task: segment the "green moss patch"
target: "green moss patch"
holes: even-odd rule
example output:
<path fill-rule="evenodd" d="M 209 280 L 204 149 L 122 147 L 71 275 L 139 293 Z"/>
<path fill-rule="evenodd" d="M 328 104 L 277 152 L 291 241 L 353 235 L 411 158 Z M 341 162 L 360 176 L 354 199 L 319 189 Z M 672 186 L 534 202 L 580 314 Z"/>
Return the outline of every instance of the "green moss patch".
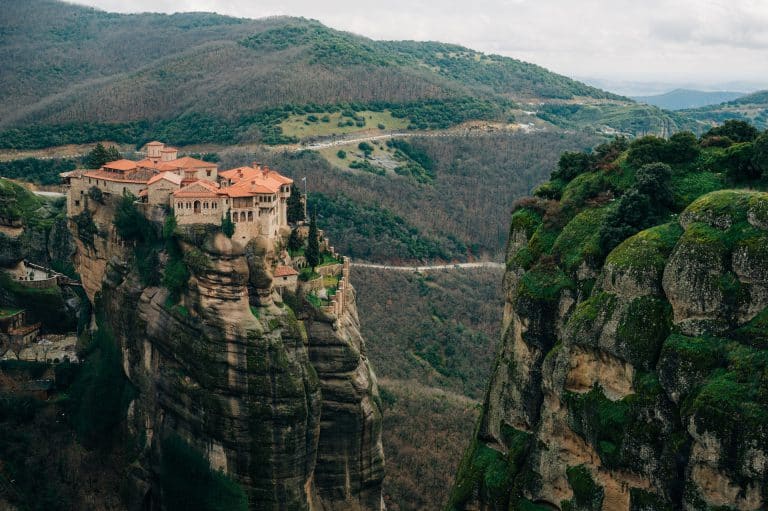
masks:
<path fill-rule="evenodd" d="M 617 330 L 617 341 L 621 349 L 625 352 L 627 360 L 635 366 L 650 370 L 654 367 L 663 343 L 669 334 L 671 326 L 672 308 L 666 300 L 649 296 L 643 296 L 633 300 L 622 313 Z"/>
<path fill-rule="evenodd" d="M 609 254 L 606 260 L 606 264 L 625 270 L 634 269 L 641 271 L 654 270 L 658 275 L 662 273 L 667 260 L 679 238 L 684 233 L 678 222 L 672 222 L 647 229 L 642 231 L 624 241 Z"/>
<path fill-rule="evenodd" d="M 512 214 L 511 221 L 511 230 L 516 231 L 524 231 L 527 238 L 530 239 L 536 229 L 541 223 L 542 219 L 539 213 L 529 208 L 520 208 Z"/>
<path fill-rule="evenodd" d="M 561 292 L 565 289 L 574 289 L 574 282 L 559 268 L 555 266 L 547 266 L 539 265 L 526 272 L 521 278 L 518 285 L 517 292 L 518 298 L 527 298 L 535 301 L 552 302 L 558 302 Z"/>
<path fill-rule="evenodd" d="M 506 454 L 491 448 L 476 440 L 467 452 L 459 468 L 456 482 L 449 499 L 448 509 L 455 510 L 464 509 L 464 506 L 476 492 L 486 501 L 494 503 L 502 508 L 506 508 L 509 500 L 517 498 L 518 490 L 516 480 L 521 471 L 530 446 L 530 434 L 506 426 L 502 433 L 509 449 Z"/>
<path fill-rule="evenodd" d="M 709 172 L 695 172 L 697 173 L 683 174 L 674 173 L 672 177 L 672 186 L 674 202 L 677 210 L 679 211 L 684 209 L 700 196 L 722 189 L 726 186 L 726 181 L 723 174 L 717 174 Z"/>
<path fill-rule="evenodd" d="M 613 314 L 616 304 L 616 296 L 611 293 L 604 292 L 600 292 L 595 294 L 586 300 L 578 304 L 575 310 L 571 316 L 568 323 L 568 329 L 574 343 L 588 345 L 596 344 L 596 336 L 600 334 L 602 324 L 606 322 Z"/>
<path fill-rule="evenodd" d="M 553 244 L 552 253 L 561 263 L 566 272 L 574 272 L 583 261 L 592 266 L 596 266 L 600 263 L 601 253 L 599 234 L 601 226 L 612 207 L 607 206 L 600 208 L 589 208 L 576 215 L 563 229 Z"/>
<path fill-rule="evenodd" d="M 596 196 L 606 189 L 606 183 L 602 172 L 589 172 L 577 176 L 571 181 L 568 184 L 563 191 L 561 203 L 576 207 L 581 207 L 587 200 Z"/>
<path fill-rule="evenodd" d="M 743 190 L 719 190 L 705 195 L 697 199 L 687 207 L 683 214 L 692 220 L 710 222 L 714 219 L 728 219 L 733 223 L 745 221 L 751 204 L 761 203 L 768 200 L 768 193 Z"/>
<path fill-rule="evenodd" d="M 573 491 L 575 504 L 582 509 L 600 509 L 602 504 L 604 493 L 602 488 L 596 484 L 589 471 L 583 464 L 575 467 L 567 467 L 566 472 L 567 478 L 570 486 Z"/>
<path fill-rule="evenodd" d="M 746 324 L 732 332 L 733 337 L 743 343 L 758 349 L 768 349 L 768 307 Z"/>

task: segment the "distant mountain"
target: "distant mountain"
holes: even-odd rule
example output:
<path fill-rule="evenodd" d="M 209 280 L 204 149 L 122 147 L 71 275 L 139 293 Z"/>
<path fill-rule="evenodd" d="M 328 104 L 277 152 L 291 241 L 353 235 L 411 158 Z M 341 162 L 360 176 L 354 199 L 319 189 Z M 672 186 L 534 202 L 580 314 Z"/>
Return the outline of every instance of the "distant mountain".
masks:
<path fill-rule="evenodd" d="M 717 104 L 734 100 L 746 95 L 745 93 L 724 91 L 705 91 L 686 89 L 676 89 L 663 94 L 647 96 L 632 96 L 633 100 L 669 110 L 678 110 L 696 108 Z"/>
<path fill-rule="evenodd" d="M 685 116 L 710 125 L 718 124 L 730 119 L 737 119 L 747 121 L 753 124 L 759 129 L 768 129 L 768 89 L 743 96 L 737 99 L 715 105 L 706 106 L 694 109 L 682 110 L 679 113 Z"/>
<path fill-rule="evenodd" d="M 635 133 L 661 133 L 687 127 L 686 121 L 533 65 L 506 57 L 483 54 L 464 47 L 435 42 L 379 41 L 332 29 L 303 18 L 278 17 L 250 20 L 207 13 L 165 14 L 116 14 L 53 0 L 5 0 L 0 21 L 0 59 L 5 65 L 0 77 L 0 131 L 0 146 L 16 148 L 102 140 L 135 141 L 151 137 L 179 144 L 206 142 L 225 144 L 243 142 L 285 143 L 293 138 L 282 136 L 279 124 L 289 116 L 345 108 L 352 111 L 389 109 L 408 126 L 422 129 L 441 128 L 470 120 L 506 121 L 521 112 L 530 112 L 553 125 L 568 129 L 589 127 Z"/>

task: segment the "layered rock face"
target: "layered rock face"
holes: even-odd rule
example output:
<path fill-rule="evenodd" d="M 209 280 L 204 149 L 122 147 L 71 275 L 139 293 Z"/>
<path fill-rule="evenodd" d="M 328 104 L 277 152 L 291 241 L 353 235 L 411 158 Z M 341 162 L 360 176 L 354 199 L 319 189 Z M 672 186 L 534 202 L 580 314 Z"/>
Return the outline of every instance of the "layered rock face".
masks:
<path fill-rule="evenodd" d="M 720 190 L 701 197 L 670 223 L 645 230 L 623 241 L 600 266 L 591 265 L 589 256 L 573 262 L 573 272 L 564 271 L 570 251 L 562 249 L 559 266 L 543 257 L 536 265 L 530 262 L 547 227 L 534 209 L 522 208 L 513 215 L 505 280 L 506 301 L 502 342 L 475 438 L 462 463 L 450 503 L 451 509 L 672 510 L 736 509 L 742 511 L 765 509 L 768 497 L 768 247 L 768 193 Z M 550 245 L 553 253 L 566 246 L 571 232 L 581 231 L 587 244 L 594 231 L 583 230 L 601 211 L 596 207 L 577 214 Z"/>
<path fill-rule="evenodd" d="M 94 299 L 122 348 L 125 374 L 136 389 L 136 396 L 128 409 L 128 425 L 133 437 L 143 442 L 138 462 L 129 472 L 129 507 L 135 508 L 163 502 L 158 481 L 163 439 L 174 433 L 207 457 L 214 469 L 220 469 L 246 490 L 251 510 L 382 509 L 383 453 L 381 443 L 379 398 L 375 378 L 366 358 L 354 308 L 341 317 L 326 317 L 306 303 L 293 310 L 272 293 L 268 262 L 274 255 L 268 247 L 252 243 L 244 247 L 211 229 L 188 228 L 177 233 L 182 254 L 194 254 L 197 264 L 189 265 L 191 279 L 177 304 L 163 287 L 142 285 L 131 248 L 117 240 L 108 207 L 103 207 L 92 214 L 101 233 L 91 247 L 78 240 L 78 267 L 89 296 Z M 160 273 L 168 255 L 160 252 Z"/>

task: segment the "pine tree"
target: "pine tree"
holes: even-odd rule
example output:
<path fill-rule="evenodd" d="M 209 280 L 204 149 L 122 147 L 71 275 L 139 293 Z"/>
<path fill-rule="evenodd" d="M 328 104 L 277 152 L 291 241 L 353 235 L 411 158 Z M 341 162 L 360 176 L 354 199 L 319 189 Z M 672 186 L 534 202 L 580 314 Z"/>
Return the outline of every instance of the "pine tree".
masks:
<path fill-rule="evenodd" d="M 294 183 L 291 186 L 291 194 L 287 201 L 287 221 L 294 224 L 299 222 L 305 220 L 304 208 L 302 200 L 302 195 L 298 187 Z"/>
<path fill-rule="evenodd" d="M 110 146 L 107 150 L 101 143 L 97 143 L 93 150 L 89 152 L 86 157 L 85 164 L 88 168 L 98 169 L 106 163 L 120 159 L 121 155 L 115 146 Z"/>
<path fill-rule="evenodd" d="M 291 233 L 288 242 L 288 248 L 290 252 L 295 252 L 301 248 L 303 244 L 303 240 L 299 237 L 297 228 L 291 231 Z"/>
<path fill-rule="evenodd" d="M 318 265 L 320 261 L 320 252 L 319 243 L 316 220 L 316 213 L 314 213 L 311 218 L 309 228 L 307 247 L 305 253 L 306 261 L 313 271 Z"/>
<path fill-rule="evenodd" d="M 222 221 L 221 226 L 222 232 L 229 238 L 233 237 L 235 230 L 235 226 L 233 222 L 230 217 L 230 213 L 228 210 L 227 214 L 222 217 Z"/>

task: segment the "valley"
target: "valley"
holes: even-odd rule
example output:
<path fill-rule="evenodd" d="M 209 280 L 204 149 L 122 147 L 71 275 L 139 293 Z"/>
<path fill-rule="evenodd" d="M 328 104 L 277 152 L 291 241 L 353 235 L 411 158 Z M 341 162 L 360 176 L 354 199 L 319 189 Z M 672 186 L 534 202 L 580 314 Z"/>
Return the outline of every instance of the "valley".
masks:
<path fill-rule="evenodd" d="M 223 510 L 382 511 L 500 509 L 527 511 L 757 511 L 766 503 L 765 210 L 768 100 L 764 91 L 701 106 L 668 110 L 601 90 L 528 62 L 442 42 L 376 40 L 299 17 L 240 18 L 209 13 L 119 14 L 54 0 L 8 0 L 0 21 L 0 300 L 0 509 Z M 68 341 L 55 361 L 47 356 L 61 336 Z M 33 347 L 21 337 L 37 331 Z"/>

